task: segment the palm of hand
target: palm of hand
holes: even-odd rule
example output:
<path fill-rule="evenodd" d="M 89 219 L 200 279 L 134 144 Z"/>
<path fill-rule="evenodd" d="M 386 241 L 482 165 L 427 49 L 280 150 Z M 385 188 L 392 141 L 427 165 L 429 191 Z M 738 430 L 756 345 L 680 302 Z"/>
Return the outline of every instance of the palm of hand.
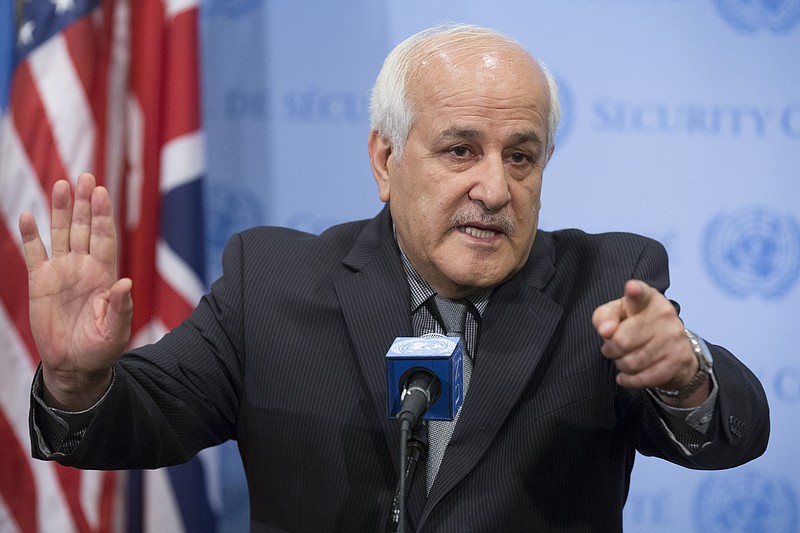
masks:
<path fill-rule="evenodd" d="M 90 372 L 106 369 L 111 365 L 122 350 L 128 336 L 114 329 L 113 319 L 110 324 L 108 313 L 110 290 L 116 280 L 114 265 L 108 265 L 87 254 L 72 252 L 66 255 L 54 257 L 29 273 L 31 328 L 40 354 L 56 371 L 77 368 Z"/>
<path fill-rule="evenodd" d="M 113 215 L 108 192 L 102 187 L 97 187 L 93 175 L 81 174 L 75 188 L 75 202 L 72 206 L 70 183 L 61 180 L 53 186 L 51 227 L 52 255 L 49 259 L 31 212 L 20 215 L 20 228 L 29 275 L 30 318 L 32 333 L 41 357 L 46 386 L 56 401 L 68 405 L 84 405 L 109 383 L 111 367 L 121 353 L 130 335 L 132 311 L 130 279 L 116 280 L 116 244 Z"/>

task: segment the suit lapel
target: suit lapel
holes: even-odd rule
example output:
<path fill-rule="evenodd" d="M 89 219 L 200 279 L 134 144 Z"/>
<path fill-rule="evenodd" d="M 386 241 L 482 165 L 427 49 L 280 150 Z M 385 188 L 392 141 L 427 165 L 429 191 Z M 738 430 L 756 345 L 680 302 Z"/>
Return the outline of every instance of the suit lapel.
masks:
<path fill-rule="evenodd" d="M 461 480 L 473 469 L 503 426 L 509 413 L 526 387 L 550 340 L 562 313 L 561 307 L 541 292 L 554 272 L 545 235 L 540 234 L 536 239 L 529 262 L 516 277 L 496 289 L 482 318 L 478 350 L 469 391 L 453 435 L 421 518 L 422 523 L 436 504 Z"/>
<path fill-rule="evenodd" d="M 392 237 L 391 221 L 385 208 L 380 215 L 368 223 L 344 261 L 351 271 L 340 278 L 335 284 L 336 291 L 363 375 L 390 451 L 397 450 L 399 445 L 399 428 L 395 421 L 388 419 L 386 403 L 387 392 L 385 362 L 385 355 L 396 336 L 411 336 L 413 331 L 410 316 L 410 296 L 398 250 Z M 395 471 L 399 471 L 399 459 L 396 453 L 391 453 Z"/>
<path fill-rule="evenodd" d="M 536 238 L 529 262 L 516 277 L 496 289 L 482 319 L 478 354 L 465 406 L 428 499 L 424 501 L 424 464 L 415 477 L 408 509 L 416 529 L 420 528 L 435 505 L 462 479 L 473 469 L 503 426 L 510 411 L 526 387 L 548 344 L 563 310 L 541 291 L 554 273 L 546 234 L 540 234 Z M 394 242 L 388 208 L 367 224 L 343 263 L 351 270 L 334 283 L 351 339 L 390 452 L 398 449 L 399 426 L 388 418 L 386 408 L 385 354 L 395 337 L 413 335 L 409 290 L 399 253 Z M 399 474 L 399 459 L 396 453 L 390 453 L 395 470 Z"/>
<path fill-rule="evenodd" d="M 390 217 L 386 207 L 382 213 L 368 224 L 344 261 L 351 271 L 336 282 L 335 287 L 360 366 L 385 437 L 396 475 L 400 476 L 399 451 L 400 430 L 398 422 L 388 418 L 386 402 L 387 394 L 385 355 L 394 339 L 399 336 L 413 336 L 413 328 L 411 320 L 409 287 L 396 244 L 393 237 Z M 419 467 L 412 484 L 407 506 L 412 525 L 421 514 L 425 503 L 424 462 Z M 422 439 L 427 440 L 423 427 Z"/>

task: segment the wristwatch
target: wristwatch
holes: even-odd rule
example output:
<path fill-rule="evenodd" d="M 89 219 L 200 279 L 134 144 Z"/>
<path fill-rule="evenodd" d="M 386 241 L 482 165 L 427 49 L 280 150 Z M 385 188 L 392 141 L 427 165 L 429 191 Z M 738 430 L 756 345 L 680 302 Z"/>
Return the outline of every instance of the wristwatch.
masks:
<path fill-rule="evenodd" d="M 654 390 L 660 395 L 672 399 L 683 399 L 689 396 L 693 393 L 708 379 L 712 372 L 713 364 L 713 358 L 709 349 L 704 340 L 689 330 L 685 329 L 686 334 L 692 347 L 693 352 L 698 361 L 699 366 L 696 374 L 687 385 L 680 389 L 664 389 L 656 387 Z"/>

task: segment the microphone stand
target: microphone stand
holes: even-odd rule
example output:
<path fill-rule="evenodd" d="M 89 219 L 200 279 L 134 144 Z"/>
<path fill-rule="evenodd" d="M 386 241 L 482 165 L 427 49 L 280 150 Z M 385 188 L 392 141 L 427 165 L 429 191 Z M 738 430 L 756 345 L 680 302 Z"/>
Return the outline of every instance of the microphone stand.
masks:
<path fill-rule="evenodd" d="M 405 503 L 419 463 L 426 458 L 427 446 L 418 436 L 416 432 L 409 438 L 408 431 L 401 428 L 401 471 L 406 474 L 399 476 L 398 483 L 386 528 L 386 533 L 404 533 L 405 517 Z"/>
<path fill-rule="evenodd" d="M 398 418 L 400 422 L 400 466 L 399 485 L 395 499 L 397 504 L 390 516 L 390 521 L 387 527 L 391 526 L 393 522 L 397 524 L 397 530 L 389 529 L 400 533 L 404 533 L 406 495 L 408 491 L 406 485 L 408 470 L 407 465 L 407 450 L 411 432 L 419 423 L 423 415 L 441 396 L 441 381 L 434 373 L 424 368 L 413 367 L 405 372 L 400 380 L 400 389 L 402 393 L 402 403 Z M 414 461 L 414 471 L 416 468 L 416 461 Z"/>

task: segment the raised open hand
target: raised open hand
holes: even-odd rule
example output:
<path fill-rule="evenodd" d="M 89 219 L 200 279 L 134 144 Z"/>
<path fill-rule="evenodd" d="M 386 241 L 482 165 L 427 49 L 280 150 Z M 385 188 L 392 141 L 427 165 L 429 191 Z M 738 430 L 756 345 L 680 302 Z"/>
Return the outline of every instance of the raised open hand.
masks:
<path fill-rule="evenodd" d="M 92 406 L 107 389 L 111 379 L 111 368 L 122 352 L 130 336 L 132 312 L 131 279 L 117 279 L 116 264 L 116 241 L 112 208 L 107 189 L 96 186 L 94 175 L 83 173 L 78 178 L 73 206 L 69 182 L 59 181 L 53 186 L 51 228 L 52 256 L 48 257 L 35 220 L 30 212 L 21 213 L 19 224 L 28 271 L 31 329 L 42 361 L 45 386 L 45 400 L 52 406 L 70 410 L 80 410 Z"/>

